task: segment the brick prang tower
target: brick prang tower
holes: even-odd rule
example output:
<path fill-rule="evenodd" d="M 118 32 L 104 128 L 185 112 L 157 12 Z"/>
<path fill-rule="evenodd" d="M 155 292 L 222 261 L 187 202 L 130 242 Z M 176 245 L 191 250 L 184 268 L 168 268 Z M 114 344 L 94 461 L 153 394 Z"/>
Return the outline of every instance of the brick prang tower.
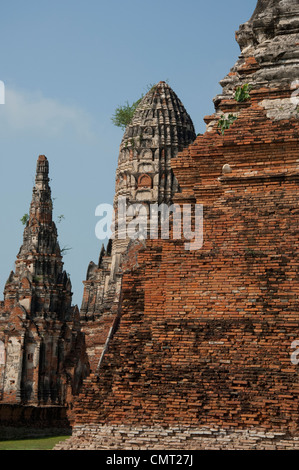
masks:
<path fill-rule="evenodd" d="M 121 263 L 127 252 L 129 245 L 133 243 L 127 235 L 122 233 L 118 225 L 119 203 L 123 200 L 125 211 L 134 204 L 142 205 L 149 214 L 151 204 L 164 205 L 171 206 L 174 194 L 179 191 L 178 183 L 171 168 L 171 161 L 181 151 L 194 141 L 196 137 L 192 121 L 182 103 L 170 86 L 166 82 L 162 81 L 150 89 L 140 102 L 129 125 L 127 126 L 120 146 L 116 179 L 114 203 L 115 217 L 115 232 L 106 249 L 102 248 L 98 263 L 91 262 L 88 268 L 80 314 L 83 328 L 86 334 L 86 341 L 92 369 L 97 367 L 110 330 L 113 326 L 119 311 L 119 302 L 122 278 Z M 133 218 L 128 215 L 127 223 Z"/>
<path fill-rule="evenodd" d="M 29 215 L 24 231 L 23 240 L 15 265 L 15 271 L 11 272 L 5 286 L 4 299 L 0 307 L 0 346 L 3 352 L 0 368 L 0 392 L 2 401 L 6 403 L 66 405 L 72 401 L 72 395 L 78 392 L 83 379 L 89 373 L 89 366 L 85 350 L 84 337 L 80 330 L 78 307 L 72 306 L 72 294 L 70 277 L 63 269 L 62 254 L 58 243 L 56 226 L 52 218 L 53 209 L 49 181 L 49 166 L 47 158 L 41 154 L 37 162 L 36 175 Z"/>

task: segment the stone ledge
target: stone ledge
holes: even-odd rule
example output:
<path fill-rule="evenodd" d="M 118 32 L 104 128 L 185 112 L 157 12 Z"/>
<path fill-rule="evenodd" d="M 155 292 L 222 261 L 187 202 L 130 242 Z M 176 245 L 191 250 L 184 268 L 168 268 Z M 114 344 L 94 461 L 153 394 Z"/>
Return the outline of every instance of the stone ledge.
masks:
<path fill-rule="evenodd" d="M 286 432 L 268 431 L 253 428 L 249 429 L 225 429 L 214 427 L 206 427 L 196 428 L 184 426 L 172 427 L 133 427 L 122 425 L 117 426 L 101 425 L 74 426 L 72 438 L 56 445 L 54 450 L 155 450 L 259 450 L 299 450 L 299 435 L 292 435 Z"/>

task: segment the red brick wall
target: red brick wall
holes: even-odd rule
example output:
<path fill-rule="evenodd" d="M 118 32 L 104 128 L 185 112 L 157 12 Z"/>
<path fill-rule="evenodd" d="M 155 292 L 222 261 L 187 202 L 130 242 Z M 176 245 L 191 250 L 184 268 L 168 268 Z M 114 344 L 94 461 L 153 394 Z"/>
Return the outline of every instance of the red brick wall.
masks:
<path fill-rule="evenodd" d="M 122 320 L 103 361 L 99 377 L 90 376 L 75 406 L 75 424 L 93 423 L 158 425 L 173 426 L 177 424 L 190 426 L 217 425 L 222 427 L 280 429 L 296 433 L 298 426 L 298 367 L 291 363 L 291 342 L 298 338 L 298 301 L 299 295 L 298 272 L 298 149 L 299 123 L 298 119 L 271 121 L 259 103 L 265 96 L 261 92 L 253 95 L 250 105 L 239 105 L 234 102 L 223 103 L 223 109 L 239 108 L 239 118 L 223 136 L 217 130 L 217 124 L 174 160 L 173 167 L 182 189 L 175 199 L 177 203 L 196 201 L 204 205 L 204 245 L 200 251 L 186 251 L 183 241 L 172 240 L 148 241 L 146 248 L 139 251 L 137 268 L 134 251 L 132 262 L 133 269 L 128 269 L 123 276 Z M 233 172 L 222 176 L 223 164 L 229 164 Z M 284 91 L 279 94 L 267 92 L 267 97 L 286 96 Z"/>
<path fill-rule="evenodd" d="M 116 315 L 109 312 L 101 315 L 100 319 L 91 320 L 86 322 L 82 321 L 82 331 L 84 332 L 85 336 L 86 351 L 87 351 L 90 368 L 91 371 L 95 372 L 98 366 L 100 358 L 104 348 L 110 329 L 113 325 L 113 323 Z"/>

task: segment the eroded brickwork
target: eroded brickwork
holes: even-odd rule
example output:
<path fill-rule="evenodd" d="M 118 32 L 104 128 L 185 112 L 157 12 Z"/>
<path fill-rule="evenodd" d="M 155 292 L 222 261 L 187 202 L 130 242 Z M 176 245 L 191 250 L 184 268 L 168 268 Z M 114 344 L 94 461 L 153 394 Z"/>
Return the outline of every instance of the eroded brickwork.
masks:
<path fill-rule="evenodd" d="M 292 341 L 298 339 L 298 233 L 299 121 L 293 107 L 293 81 L 298 69 L 298 56 L 294 45 L 299 43 L 297 1 L 260 0 L 252 19 L 241 27 L 237 36 L 242 52 L 239 60 L 223 84 L 223 95 L 217 97 L 215 115 L 206 117 L 207 132 L 172 160 L 172 168 L 182 190 L 173 199 L 178 204 L 195 203 L 202 204 L 204 209 L 204 241 L 201 250 L 187 251 L 183 240 L 149 240 L 137 250 L 129 251 L 123 267 L 121 314 L 119 326 L 109 344 L 97 374 L 89 377 L 75 405 L 73 419 L 74 437 L 65 444 L 66 448 L 102 447 L 137 448 L 248 448 L 298 448 L 298 367 L 291 362 Z M 250 82 L 252 86 L 249 99 L 239 103 L 235 98 L 236 87 Z M 237 119 L 221 134 L 220 118 L 228 118 L 231 113 Z M 210 438 L 200 436 L 204 428 Z"/>
<path fill-rule="evenodd" d="M 115 213 L 115 232 L 106 249 L 102 248 L 98 263 L 91 262 L 88 267 L 87 276 L 84 286 L 83 300 L 80 312 L 83 329 L 86 335 L 86 342 L 91 368 L 94 372 L 98 366 L 99 360 L 104 349 L 107 337 L 117 318 L 119 307 L 122 277 L 121 263 L 130 243 L 130 237 L 122 233 L 122 224 L 118 224 L 119 202 L 123 199 L 125 212 L 133 204 L 142 204 L 149 214 L 149 206 L 154 203 L 171 205 L 173 196 L 178 190 L 178 184 L 171 167 L 171 160 L 185 147 L 195 140 L 195 133 L 193 124 L 181 101 L 167 83 L 159 81 L 143 98 L 138 106 L 131 122 L 126 129 L 120 147 L 116 177 L 114 205 Z M 134 219 L 131 214 L 128 219 Z"/>
<path fill-rule="evenodd" d="M 171 450 L 169 451 L 209 450 L 298 450 L 299 438 L 290 436 L 287 432 L 268 432 L 254 428 L 245 430 L 229 429 L 223 429 L 216 426 L 212 427 L 202 427 L 198 428 L 186 426 L 162 427 L 149 427 L 143 426 L 135 427 L 123 425 L 118 426 L 100 425 L 89 425 L 85 426 L 77 426 L 73 429 L 72 438 L 56 446 L 55 450 L 152 450 Z"/>

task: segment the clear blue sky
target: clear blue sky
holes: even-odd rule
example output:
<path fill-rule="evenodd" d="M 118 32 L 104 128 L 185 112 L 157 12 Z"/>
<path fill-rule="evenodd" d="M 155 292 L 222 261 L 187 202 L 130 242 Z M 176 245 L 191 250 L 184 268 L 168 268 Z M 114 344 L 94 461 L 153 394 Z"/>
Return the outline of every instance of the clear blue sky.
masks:
<path fill-rule="evenodd" d="M 29 209 L 38 155 L 45 154 L 49 160 L 52 194 L 54 198 L 54 219 L 63 214 L 66 218 L 57 225 L 61 247 L 73 248 L 64 256 L 65 270 L 70 273 L 74 294 L 73 300 L 80 308 L 86 271 L 90 260 L 97 261 L 102 242 L 95 238 L 95 209 L 98 204 L 114 202 L 115 174 L 122 131 L 112 125 L 111 118 L 117 106 L 138 99 L 148 85 L 166 79 L 177 94 L 193 120 L 197 132 L 204 132 L 203 116 L 213 113 L 213 97 L 220 92 L 219 81 L 227 74 L 241 53 L 235 39 L 235 30 L 251 17 L 257 0 L 225 0 L 206 1 L 202 0 L 108 0 L 1 0 L 0 23 L 1 59 L 0 78 L 6 85 L 6 105 L 0 105 L 0 203 L 1 207 L 0 288 L 2 292 L 22 242 L 23 228 L 20 219 Z"/>

